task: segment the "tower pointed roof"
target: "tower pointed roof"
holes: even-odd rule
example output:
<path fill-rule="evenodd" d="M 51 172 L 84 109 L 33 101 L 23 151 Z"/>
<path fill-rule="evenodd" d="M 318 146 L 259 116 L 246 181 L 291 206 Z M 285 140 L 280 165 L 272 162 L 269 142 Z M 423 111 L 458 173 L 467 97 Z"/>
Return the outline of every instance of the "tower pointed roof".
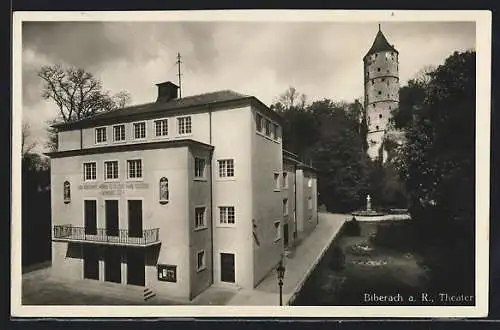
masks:
<path fill-rule="evenodd" d="M 374 41 L 371 47 L 365 56 L 365 58 L 370 55 L 376 53 L 386 51 L 392 51 L 398 53 L 398 51 L 389 43 L 381 30 L 380 25 L 379 23 L 379 29 Z"/>

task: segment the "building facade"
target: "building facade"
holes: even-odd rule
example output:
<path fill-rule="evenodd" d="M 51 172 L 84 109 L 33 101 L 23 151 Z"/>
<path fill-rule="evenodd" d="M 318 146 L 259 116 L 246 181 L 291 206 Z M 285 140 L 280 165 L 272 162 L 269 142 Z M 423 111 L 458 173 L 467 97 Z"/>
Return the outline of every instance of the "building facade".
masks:
<path fill-rule="evenodd" d="M 368 129 L 367 135 L 368 153 L 371 159 L 380 159 L 385 162 L 387 156 L 387 152 L 383 147 L 383 141 L 387 132 L 391 111 L 397 108 L 399 103 L 399 52 L 387 40 L 381 30 L 379 24 L 379 30 L 371 47 L 363 59 L 364 67 L 364 106 Z"/>
<path fill-rule="evenodd" d="M 250 289 L 256 286 L 279 262 L 286 246 L 293 246 L 294 238 L 306 235 L 317 223 L 316 176 L 313 168 L 302 163 L 282 149 L 282 118 L 254 97 L 228 91 L 215 92 L 177 99 L 177 86 L 170 82 L 158 84 L 158 96 L 156 102 L 133 106 L 97 115 L 83 120 L 54 125 L 58 132 L 58 151 L 48 154 L 51 158 L 52 248 L 53 269 L 57 274 L 77 279 L 84 278 L 140 286 L 175 297 L 192 299 L 212 284 Z M 285 211 L 284 196 L 293 190 L 293 216 L 291 209 Z"/>

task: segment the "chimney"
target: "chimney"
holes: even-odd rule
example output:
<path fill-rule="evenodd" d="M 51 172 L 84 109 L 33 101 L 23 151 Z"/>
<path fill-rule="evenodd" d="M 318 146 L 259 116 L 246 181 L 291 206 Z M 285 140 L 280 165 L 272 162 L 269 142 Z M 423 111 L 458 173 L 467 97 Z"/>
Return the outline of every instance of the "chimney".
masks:
<path fill-rule="evenodd" d="M 178 97 L 178 89 L 179 87 L 173 83 L 169 81 L 161 83 L 155 85 L 158 86 L 158 94 L 156 102 L 167 102 L 171 100 L 179 98 Z"/>

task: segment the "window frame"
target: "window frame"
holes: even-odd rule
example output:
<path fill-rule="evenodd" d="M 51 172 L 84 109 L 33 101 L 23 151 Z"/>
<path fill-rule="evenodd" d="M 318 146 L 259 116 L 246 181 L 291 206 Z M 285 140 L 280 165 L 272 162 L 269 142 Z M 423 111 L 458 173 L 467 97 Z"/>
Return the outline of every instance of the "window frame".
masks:
<path fill-rule="evenodd" d="M 97 161 L 84 161 L 83 164 L 83 182 L 93 182 L 97 181 L 97 171 L 98 173 L 97 166 Z M 94 164 L 95 166 L 95 174 L 93 179 L 87 179 L 86 176 L 86 165 L 88 164 Z"/>
<path fill-rule="evenodd" d="M 199 272 L 200 272 L 206 269 L 206 254 L 204 249 L 200 250 L 198 250 L 196 254 L 196 262 L 197 260 L 196 267 L 196 271 Z M 199 256 L 202 252 L 203 253 L 202 260 L 202 264 L 200 268 L 199 261 Z"/>
<path fill-rule="evenodd" d="M 112 133 L 113 143 L 122 143 L 126 142 L 126 125 L 124 124 L 115 124 L 117 125 L 112 125 Z M 123 129 L 123 139 L 117 140 L 116 139 L 115 128 L 119 128 L 117 127 L 122 127 Z"/>
<path fill-rule="evenodd" d="M 119 174 L 120 169 L 119 160 L 113 159 L 115 160 L 104 160 L 103 163 L 103 181 L 107 182 L 118 181 L 119 181 L 120 177 L 120 172 Z M 117 164 L 117 168 L 116 172 L 118 177 L 109 179 L 107 177 L 107 170 L 106 163 L 115 163 Z"/>
<path fill-rule="evenodd" d="M 154 119 L 153 122 L 154 138 L 167 138 L 169 135 L 169 118 L 160 118 L 158 119 Z M 161 122 L 166 122 L 166 134 L 162 135 L 157 135 L 157 123 L 163 123 Z M 163 125 L 161 128 L 161 132 L 163 133 Z"/>
<path fill-rule="evenodd" d="M 207 215 L 206 217 L 207 211 L 207 207 L 204 205 L 199 205 L 194 207 L 194 230 L 196 231 L 205 229 L 209 228 L 207 226 Z M 203 221 L 201 225 L 198 224 L 197 212 L 198 211 L 196 210 L 203 209 Z"/>
<path fill-rule="evenodd" d="M 148 139 L 147 138 L 147 122 L 145 121 L 138 121 L 132 123 L 133 139 L 134 140 L 139 141 Z M 136 125 L 140 125 L 138 124 L 144 124 L 144 137 L 141 137 L 137 138 L 136 135 Z"/>
<path fill-rule="evenodd" d="M 273 222 L 273 224 L 275 228 L 276 232 L 274 240 L 274 242 L 279 242 L 282 238 L 282 225 L 281 220 L 277 220 Z"/>
<path fill-rule="evenodd" d="M 98 127 L 95 127 L 94 132 L 95 138 L 94 140 L 96 145 L 100 145 L 105 144 L 108 142 L 107 136 L 108 136 L 107 132 L 108 134 L 107 126 L 102 126 Z M 100 130 L 104 130 L 104 140 L 99 142 L 98 139 L 98 133 Z"/>
<path fill-rule="evenodd" d="M 194 160 L 194 180 L 203 181 L 205 181 L 207 178 L 206 171 L 207 173 L 206 167 L 207 169 L 207 159 L 202 157 L 196 157 L 195 155 Z M 198 176 L 197 169 L 197 161 L 203 161 L 203 171 L 202 176 Z"/>
<path fill-rule="evenodd" d="M 126 159 L 126 177 L 127 181 L 143 181 L 144 179 L 144 162 L 142 158 L 140 157 L 136 157 L 138 158 L 134 158 Z M 130 172 L 129 163 L 131 161 L 140 161 L 141 165 L 141 177 L 133 177 L 135 178 L 130 177 Z"/>
<path fill-rule="evenodd" d="M 289 184 L 288 173 L 287 171 L 283 171 L 282 176 L 282 189 L 287 189 L 289 188 Z"/>
<path fill-rule="evenodd" d="M 217 179 L 220 180 L 233 180 L 236 178 L 235 171 L 235 163 L 236 163 L 234 158 L 219 158 L 221 159 L 217 159 Z M 232 161 L 232 176 L 228 176 L 227 173 L 228 171 L 228 167 L 226 163 L 225 167 L 225 172 L 224 170 L 225 175 L 223 176 L 221 176 L 221 162 L 229 162 L 227 161 Z"/>
<path fill-rule="evenodd" d="M 280 173 L 281 172 L 275 171 L 274 170 L 273 175 L 274 191 L 277 192 L 282 191 L 280 190 L 281 186 Z"/>
<path fill-rule="evenodd" d="M 188 136 L 192 134 L 193 130 L 193 120 L 191 115 L 187 115 L 189 116 L 182 116 L 176 117 L 177 127 L 177 134 L 180 136 Z M 190 128 L 189 132 L 181 132 L 181 120 L 186 119 L 188 119 L 189 117 L 189 128 Z M 187 127 L 185 123 L 183 128 Z"/>
<path fill-rule="evenodd" d="M 289 214 L 289 199 L 287 198 L 283 198 L 283 204 L 282 202 L 283 210 L 283 216 L 288 216 Z"/>
<path fill-rule="evenodd" d="M 221 205 L 217 207 L 218 211 L 218 215 L 217 224 L 218 227 L 235 227 L 236 225 L 236 207 L 233 205 Z M 230 214 L 229 210 L 232 209 L 233 217 L 233 223 L 229 222 L 229 214 Z M 226 222 L 222 222 L 222 218 L 221 216 L 223 208 L 225 210 L 225 214 L 224 215 L 226 219 Z"/>

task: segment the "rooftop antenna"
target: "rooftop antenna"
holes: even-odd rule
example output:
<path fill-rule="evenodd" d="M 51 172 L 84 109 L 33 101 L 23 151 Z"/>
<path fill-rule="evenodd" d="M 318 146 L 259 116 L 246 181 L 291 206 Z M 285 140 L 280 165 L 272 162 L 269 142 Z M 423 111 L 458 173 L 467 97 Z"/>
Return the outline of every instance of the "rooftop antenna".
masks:
<path fill-rule="evenodd" d="M 381 31 L 381 26 L 379 22 L 378 26 L 378 30 Z"/>
<path fill-rule="evenodd" d="M 182 93 L 181 76 L 181 68 L 180 64 L 182 63 L 181 60 L 181 56 L 179 52 L 177 55 L 177 59 L 176 63 L 178 66 L 178 76 L 179 94 L 179 98 L 182 98 Z"/>

